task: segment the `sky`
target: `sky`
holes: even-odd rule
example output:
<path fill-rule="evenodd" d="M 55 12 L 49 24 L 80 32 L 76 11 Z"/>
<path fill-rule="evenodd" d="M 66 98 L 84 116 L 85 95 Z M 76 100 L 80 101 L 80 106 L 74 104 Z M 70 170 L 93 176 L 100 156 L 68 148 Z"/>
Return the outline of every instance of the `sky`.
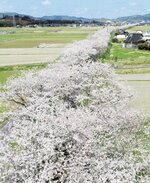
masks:
<path fill-rule="evenodd" d="M 150 0 L 0 0 L 0 13 L 3 12 L 13 12 L 30 15 L 37 17 L 55 15 L 65 15 L 82 17 L 91 18 L 116 18 L 122 16 L 134 15 L 141 14 L 146 14 L 150 13 Z"/>

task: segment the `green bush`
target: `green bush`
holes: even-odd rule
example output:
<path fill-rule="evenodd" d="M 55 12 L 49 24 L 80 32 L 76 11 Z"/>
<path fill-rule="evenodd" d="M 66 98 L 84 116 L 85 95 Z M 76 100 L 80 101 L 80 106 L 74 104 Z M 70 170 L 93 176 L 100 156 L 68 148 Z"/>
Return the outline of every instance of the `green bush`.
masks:
<path fill-rule="evenodd" d="M 138 49 L 143 50 L 149 50 L 150 52 L 150 42 L 144 42 L 146 43 L 142 43 L 138 45 Z"/>
<path fill-rule="evenodd" d="M 112 43 L 118 43 L 120 41 L 116 38 L 113 38 L 112 41 Z"/>

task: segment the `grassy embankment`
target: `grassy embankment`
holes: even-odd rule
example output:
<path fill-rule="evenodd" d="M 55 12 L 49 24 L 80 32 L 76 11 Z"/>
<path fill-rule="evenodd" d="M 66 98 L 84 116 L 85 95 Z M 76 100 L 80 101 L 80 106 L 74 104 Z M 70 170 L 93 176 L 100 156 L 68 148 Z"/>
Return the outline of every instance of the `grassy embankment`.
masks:
<path fill-rule="evenodd" d="M 39 69 L 43 68 L 48 64 L 28 64 L 30 65 L 26 65 L 10 66 L 0 67 L 0 84 L 5 84 L 8 79 L 9 78 L 13 78 L 18 76 L 24 71 L 30 70 L 33 69 Z"/>

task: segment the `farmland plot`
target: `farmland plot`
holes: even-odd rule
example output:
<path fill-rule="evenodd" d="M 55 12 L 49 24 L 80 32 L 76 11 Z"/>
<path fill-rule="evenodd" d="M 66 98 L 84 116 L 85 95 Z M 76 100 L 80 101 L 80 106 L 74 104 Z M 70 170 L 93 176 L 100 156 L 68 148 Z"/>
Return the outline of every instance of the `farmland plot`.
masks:
<path fill-rule="evenodd" d="M 149 101 L 150 95 L 150 74 L 129 74 L 125 75 L 122 75 L 120 76 L 121 80 L 125 80 L 126 81 L 126 85 L 129 86 L 132 91 L 135 95 L 134 99 L 131 104 L 133 107 L 144 112 L 146 114 L 150 115 L 150 99 Z"/>
<path fill-rule="evenodd" d="M 134 26 L 136 27 L 132 27 L 128 29 L 129 32 L 142 31 L 149 31 L 150 30 L 150 26 Z"/>
<path fill-rule="evenodd" d="M 0 66 L 15 65 L 28 64 L 37 63 L 41 63 L 50 62 L 56 59 L 65 46 L 70 43 L 84 39 L 89 35 L 90 35 L 98 29 L 99 28 L 92 27 L 94 28 L 76 28 L 66 27 L 63 27 L 59 28 L 24 28 L 20 29 L 12 28 L 0 28 L 0 31 L 10 31 L 10 30 L 15 32 L 15 34 L 12 34 L 0 35 Z"/>
<path fill-rule="evenodd" d="M 40 63 L 51 62 L 55 60 L 63 49 L 62 45 L 60 48 L 58 45 L 57 49 L 55 46 L 50 47 L 52 48 L 26 48 L 8 49 L 0 49 L 0 66 L 16 65 L 29 64 L 36 63 Z"/>
<path fill-rule="evenodd" d="M 70 43 L 74 41 L 78 41 L 84 39 L 90 34 L 91 34 L 97 30 L 97 28 L 81 28 L 61 27 L 51 28 L 53 27 L 49 28 L 24 28 L 20 29 L 12 28 L 0 28 L 0 31 L 12 31 L 16 33 L 12 34 L 8 34 L 0 35 L 0 48 L 29 48 L 38 47 L 38 45 L 42 43 L 53 44 L 64 43 L 62 44 L 69 43 Z"/>

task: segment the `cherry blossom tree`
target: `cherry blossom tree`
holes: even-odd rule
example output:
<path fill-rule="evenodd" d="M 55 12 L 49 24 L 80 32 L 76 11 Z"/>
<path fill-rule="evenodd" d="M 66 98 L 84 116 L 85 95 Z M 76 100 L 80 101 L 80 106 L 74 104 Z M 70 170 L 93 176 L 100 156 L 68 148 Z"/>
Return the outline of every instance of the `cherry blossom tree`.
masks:
<path fill-rule="evenodd" d="M 110 66 L 106 64 L 96 62 L 98 56 L 102 54 L 107 48 L 111 32 L 115 29 L 113 28 L 105 28 L 97 32 L 85 40 L 75 43 L 66 49 L 61 55 L 58 63 L 51 64 L 44 70 L 27 72 L 21 77 L 9 81 L 2 89 L 6 92 L 1 93 L 1 98 L 9 103 L 12 107 L 11 111 L 4 114 L 8 121 L 6 125 L 1 129 L 0 136 L 0 146 L 1 150 L 0 157 L 0 182 L 17 183 L 89 183 L 133 183 L 137 182 L 142 183 L 149 183 L 149 158 L 146 150 L 141 149 L 142 143 L 136 139 L 136 135 L 143 124 L 144 117 L 138 112 L 129 107 L 129 102 L 132 97 L 128 89 L 120 83 L 118 77 Z M 140 152 L 141 156 L 135 157 L 133 152 Z"/>

